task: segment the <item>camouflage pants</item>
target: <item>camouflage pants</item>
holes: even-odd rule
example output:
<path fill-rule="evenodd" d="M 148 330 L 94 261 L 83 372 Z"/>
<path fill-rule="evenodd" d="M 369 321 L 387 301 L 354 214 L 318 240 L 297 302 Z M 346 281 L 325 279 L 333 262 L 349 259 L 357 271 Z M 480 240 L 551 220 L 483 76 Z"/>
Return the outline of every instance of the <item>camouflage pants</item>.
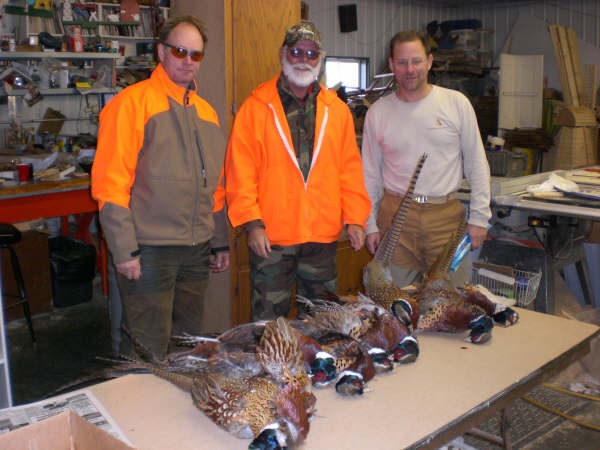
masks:
<path fill-rule="evenodd" d="M 160 360 L 165 356 L 171 335 L 186 332 L 194 334 L 201 334 L 200 326 L 203 313 L 204 295 L 208 285 L 210 245 L 206 243 L 195 246 L 140 246 L 140 260 L 142 277 L 138 280 L 129 280 L 118 273 L 118 280 L 123 309 L 122 321 L 136 338 Z M 126 334 L 122 332 L 120 349 L 123 354 L 133 355 L 134 351 L 131 340 Z"/>
<path fill-rule="evenodd" d="M 290 246 L 272 246 L 272 251 L 268 258 L 262 258 L 250 250 L 251 300 L 251 316 L 253 321 L 260 320 L 267 320 L 282 316 L 287 316 L 291 308 L 291 298 L 294 282 L 298 293 L 308 298 L 314 298 L 327 290 L 333 292 L 337 291 L 336 251 L 338 242 L 332 243 L 306 243 Z"/>

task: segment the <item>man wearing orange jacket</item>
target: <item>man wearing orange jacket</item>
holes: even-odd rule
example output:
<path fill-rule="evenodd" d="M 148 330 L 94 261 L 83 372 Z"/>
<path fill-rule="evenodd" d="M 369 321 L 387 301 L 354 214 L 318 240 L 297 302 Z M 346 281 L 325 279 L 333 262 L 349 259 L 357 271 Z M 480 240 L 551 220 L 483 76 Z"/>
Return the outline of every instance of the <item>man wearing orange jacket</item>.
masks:
<path fill-rule="evenodd" d="M 195 94 L 195 80 L 203 55 L 206 37 L 202 24 L 194 16 L 174 17 L 163 25 L 159 34 L 158 53 L 160 63 L 149 78 L 125 89 L 111 100 L 101 112 L 97 151 L 92 171 L 92 195 L 99 203 L 101 224 L 116 267 L 123 306 L 123 321 L 133 335 L 158 358 L 164 358 L 171 333 L 200 333 L 204 297 L 210 269 L 216 272 L 224 271 L 229 265 L 228 233 L 224 208 L 224 191 L 222 181 L 225 141 L 215 112 L 208 103 Z M 122 336 L 121 352 L 132 353 L 130 336 Z"/>
<path fill-rule="evenodd" d="M 230 138 L 225 164 L 226 194 L 229 218 L 233 226 L 243 226 L 248 238 L 252 285 L 251 302 L 252 320 L 268 319 L 287 315 L 291 307 L 291 293 L 295 281 L 298 293 L 310 298 L 320 295 L 324 290 L 337 291 L 336 253 L 337 241 L 345 224 L 351 246 L 357 251 L 364 245 L 365 223 L 370 211 L 370 202 L 364 186 L 361 161 L 356 142 L 353 120 L 349 108 L 335 95 L 317 82 L 324 56 L 319 32 L 312 23 L 303 22 L 288 29 L 279 53 L 283 73 L 257 88 L 238 111 Z"/>

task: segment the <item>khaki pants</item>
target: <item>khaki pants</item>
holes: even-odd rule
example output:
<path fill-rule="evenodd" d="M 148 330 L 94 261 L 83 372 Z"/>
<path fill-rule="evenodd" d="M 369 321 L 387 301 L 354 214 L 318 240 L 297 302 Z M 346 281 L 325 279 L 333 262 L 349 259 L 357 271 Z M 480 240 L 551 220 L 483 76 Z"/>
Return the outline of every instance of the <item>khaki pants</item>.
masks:
<path fill-rule="evenodd" d="M 393 259 L 392 273 L 395 284 L 401 287 L 419 281 L 422 273 L 428 270 L 465 216 L 464 208 L 458 199 L 441 204 L 422 204 L 411 202 Z M 389 228 L 401 202 L 402 197 L 385 192 L 380 205 L 377 222 L 382 237 Z M 462 268 L 451 274 L 451 278 L 456 282 L 462 284 L 468 280 L 468 272 L 462 272 L 469 268 L 463 263 Z"/>

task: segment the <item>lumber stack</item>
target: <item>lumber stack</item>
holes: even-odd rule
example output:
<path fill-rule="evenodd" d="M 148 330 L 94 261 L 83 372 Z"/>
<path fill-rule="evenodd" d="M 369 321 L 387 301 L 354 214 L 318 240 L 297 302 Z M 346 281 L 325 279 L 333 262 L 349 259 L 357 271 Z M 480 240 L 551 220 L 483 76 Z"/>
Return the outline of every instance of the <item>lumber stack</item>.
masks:
<path fill-rule="evenodd" d="M 555 146 L 553 169 L 569 169 L 598 164 L 598 130 L 594 112 L 596 93 L 598 86 L 598 68 L 597 64 L 587 65 L 583 71 L 575 30 L 551 24 L 549 28 L 553 44 L 561 85 L 566 106 L 566 111 L 561 111 L 562 118 L 555 123 L 561 126 Z"/>

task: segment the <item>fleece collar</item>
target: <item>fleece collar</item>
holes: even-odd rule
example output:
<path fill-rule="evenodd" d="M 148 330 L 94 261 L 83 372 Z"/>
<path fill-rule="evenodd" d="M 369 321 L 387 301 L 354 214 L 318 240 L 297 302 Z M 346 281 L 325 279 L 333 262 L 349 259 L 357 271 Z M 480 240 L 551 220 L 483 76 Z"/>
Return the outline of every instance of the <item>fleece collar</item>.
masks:
<path fill-rule="evenodd" d="M 183 100 L 186 90 L 187 89 L 176 84 L 170 79 L 161 63 L 159 63 L 151 75 L 151 80 L 161 86 L 166 92 L 169 96 L 175 99 L 180 103 L 183 104 Z M 190 94 L 195 94 L 197 89 L 196 81 L 192 79 L 190 91 Z"/>

